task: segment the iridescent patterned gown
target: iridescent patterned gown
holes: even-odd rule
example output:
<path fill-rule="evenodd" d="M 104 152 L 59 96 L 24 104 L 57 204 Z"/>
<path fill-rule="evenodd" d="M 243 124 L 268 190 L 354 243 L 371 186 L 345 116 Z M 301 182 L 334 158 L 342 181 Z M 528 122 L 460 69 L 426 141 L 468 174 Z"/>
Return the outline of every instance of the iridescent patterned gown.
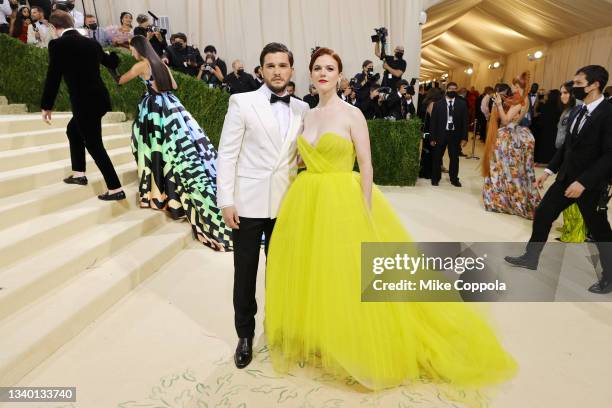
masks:
<path fill-rule="evenodd" d="M 132 134 L 132 150 L 137 163 L 139 183 L 139 199 L 141 207 L 165 210 L 175 219 L 184 217 L 190 222 L 195 237 L 204 244 L 218 250 L 231 250 L 231 230 L 224 223 L 221 211 L 216 205 L 216 164 L 217 152 L 202 129 L 172 92 L 159 93 L 155 91 L 150 80 L 145 80 L 147 91 L 140 102 L 138 116 L 133 125 Z"/>

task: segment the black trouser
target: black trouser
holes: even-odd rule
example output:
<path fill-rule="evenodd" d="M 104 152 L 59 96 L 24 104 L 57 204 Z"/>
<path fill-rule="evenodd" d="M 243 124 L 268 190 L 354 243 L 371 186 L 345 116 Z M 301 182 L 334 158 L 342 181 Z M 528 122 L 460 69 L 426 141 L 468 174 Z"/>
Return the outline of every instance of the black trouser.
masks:
<path fill-rule="evenodd" d="M 535 212 L 532 234 L 527 249 L 528 255 L 538 257 L 544 247 L 553 223 L 563 211 L 571 205 L 577 203 L 586 225 L 596 242 L 599 253 L 604 275 L 608 280 L 612 279 L 612 252 L 611 248 L 612 236 L 612 231 L 608 220 L 606 211 L 597 211 L 597 206 L 602 194 L 602 190 L 585 190 L 579 198 L 575 199 L 565 197 L 564 193 L 570 183 L 559 181 L 555 181 L 547 191 Z"/>
<path fill-rule="evenodd" d="M 9 24 L 0 24 L 0 33 L 3 34 L 9 34 Z"/>
<path fill-rule="evenodd" d="M 104 147 L 102 139 L 102 130 L 101 121 L 103 114 L 87 113 L 74 114 L 67 126 L 67 134 L 69 141 L 71 157 L 72 170 L 76 172 L 85 172 L 86 168 L 85 149 L 87 149 L 103 176 L 108 189 L 112 190 L 120 188 L 121 184 L 111 161 Z"/>
<path fill-rule="evenodd" d="M 254 336 L 255 326 L 255 317 L 257 310 L 257 303 L 255 298 L 256 286 L 262 235 L 265 234 L 265 252 L 267 257 L 270 240 L 276 219 L 264 218 L 248 218 L 240 217 L 239 229 L 232 230 L 232 236 L 234 247 L 234 277 L 233 300 L 235 315 L 235 328 L 239 338 L 249 338 Z"/>
<path fill-rule="evenodd" d="M 432 175 L 431 182 L 439 182 L 441 178 L 441 170 L 443 155 L 448 146 L 449 164 L 449 176 L 451 181 L 458 181 L 459 179 L 458 175 L 459 171 L 459 156 L 461 140 L 455 131 L 446 131 L 445 137 L 440 139 L 436 145 L 432 150 Z"/>

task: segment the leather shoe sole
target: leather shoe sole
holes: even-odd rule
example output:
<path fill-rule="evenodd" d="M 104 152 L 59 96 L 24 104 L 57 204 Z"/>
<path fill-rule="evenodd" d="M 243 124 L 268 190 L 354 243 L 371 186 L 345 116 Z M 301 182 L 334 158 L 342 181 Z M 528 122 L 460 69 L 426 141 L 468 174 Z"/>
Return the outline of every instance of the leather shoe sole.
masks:
<path fill-rule="evenodd" d="M 124 191 L 120 191 L 120 192 L 112 194 L 107 193 L 98 196 L 99 199 L 105 201 L 117 201 L 126 199 L 126 196 Z"/>
<path fill-rule="evenodd" d="M 589 292 L 597 294 L 607 294 L 612 292 L 612 282 L 604 282 L 600 281 L 595 283 L 588 289 Z"/>

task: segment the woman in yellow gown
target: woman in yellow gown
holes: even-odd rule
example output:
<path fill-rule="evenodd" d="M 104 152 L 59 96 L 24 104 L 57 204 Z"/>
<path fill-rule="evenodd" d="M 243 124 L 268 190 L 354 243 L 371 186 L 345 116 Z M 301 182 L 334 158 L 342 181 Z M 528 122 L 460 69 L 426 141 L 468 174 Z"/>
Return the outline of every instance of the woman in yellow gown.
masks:
<path fill-rule="evenodd" d="M 479 314 L 465 303 L 437 303 L 361 302 L 361 274 L 360 263 L 362 242 L 405 242 L 411 239 L 385 197 L 372 183 L 372 170 L 367 124 L 360 110 L 341 101 L 335 92 L 342 70 L 342 61 L 331 49 L 320 48 L 313 54 L 310 65 L 311 78 L 320 93 L 320 104 L 305 117 L 303 135 L 298 138 L 298 149 L 307 169 L 298 175 L 285 197 L 272 235 L 267 262 L 265 331 L 274 368 L 286 373 L 299 364 L 311 364 L 335 375 L 350 376 L 369 389 L 378 390 L 422 379 L 465 386 L 480 386 L 498 383 L 512 377 L 516 370 L 516 363 L 500 344 L 494 332 Z M 352 172 L 356 156 L 361 174 Z"/>

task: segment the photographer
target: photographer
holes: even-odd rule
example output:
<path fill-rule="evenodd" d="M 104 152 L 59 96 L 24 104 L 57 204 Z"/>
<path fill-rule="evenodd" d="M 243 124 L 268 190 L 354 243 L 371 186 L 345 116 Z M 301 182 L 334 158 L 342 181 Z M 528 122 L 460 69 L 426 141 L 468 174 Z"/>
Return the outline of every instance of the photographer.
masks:
<path fill-rule="evenodd" d="M 293 81 L 289 81 L 286 88 L 286 92 L 292 97 L 301 100 L 298 96 L 295 95 L 296 89 L 296 85 Z"/>
<path fill-rule="evenodd" d="M 258 87 L 253 77 L 249 74 L 244 71 L 244 64 L 239 60 L 235 60 L 232 64 L 233 71 L 225 77 L 226 83 L 229 87 L 230 94 L 234 94 L 248 92 L 258 89 Z"/>
<path fill-rule="evenodd" d="M 221 87 L 224 77 L 219 66 L 216 63 L 212 56 L 207 55 L 204 63 L 200 66 L 199 71 L 197 75 L 197 79 L 205 82 L 210 88 L 217 87 Z"/>
<path fill-rule="evenodd" d="M 381 86 L 375 83 L 369 88 L 369 96 L 364 100 L 360 102 L 358 106 L 364 115 L 367 120 L 374 119 L 380 119 L 384 117 L 382 105 L 386 98 L 386 94 L 381 94 L 380 90 Z"/>
<path fill-rule="evenodd" d="M 311 109 L 315 108 L 318 105 L 319 101 L 319 97 L 318 92 L 313 84 L 309 84 L 309 94 L 305 95 L 302 100 L 308 104 Z"/>
<path fill-rule="evenodd" d="M 373 84 L 377 83 L 380 78 L 380 74 L 374 74 L 374 63 L 370 60 L 365 60 L 362 65 L 362 72 L 355 75 L 352 81 L 353 88 L 356 92 L 358 101 L 365 100 L 370 97 L 369 96 L 370 89 Z"/>
<path fill-rule="evenodd" d="M 75 9 L 75 0 L 54 0 L 53 10 L 60 10 L 68 12 L 74 20 L 75 28 L 80 28 L 84 26 L 84 17 L 83 13 Z"/>
<path fill-rule="evenodd" d="M 147 38 L 158 56 L 162 56 L 167 47 L 167 43 L 164 35 L 166 30 L 161 30 L 160 28 L 153 25 L 146 14 L 139 14 L 136 20 L 139 26 L 134 29 L 134 35 L 139 35 Z"/>
<path fill-rule="evenodd" d="M 395 120 L 404 120 L 409 119 L 416 114 L 416 109 L 412 100 L 412 97 L 414 93 L 414 88 L 409 85 L 408 81 L 404 80 L 400 80 L 397 84 L 397 90 L 388 97 L 384 104 L 385 116 L 395 118 Z"/>
<path fill-rule="evenodd" d="M 33 6 L 31 12 L 32 24 L 28 28 L 28 33 L 27 35 L 28 43 L 36 46 L 40 48 L 46 48 L 48 44 L 52 37 L 47 20 L 45 20 L 44 15 L 44 11 L 38 6 Z"/>
<path fill-rule="evenodd" d="M 338 91 L 338 95 L 343 102 L 348 102 L 350 96 L 352 92 L 352 88 L 351 88 L 348 80 L 344 78 L 342 78 L 340 82 L 340 86 Z"/>
<path fill-rule="evenodd" d="M 375 43 L 375 55 L 383 61 L 384 75 L 382 81 L 382 86 L 396 89 L 396 85 L 406 70 L 407 64 L 403 58 L 404 52 L 404 46 L 398 46 L 395 47 L 393 56 L 388 56 L 384 54 L 384 47 L 386 43 L 387 31 L 383 28 L 376 30 L 378 35 L 372 36 L 372 39 Z"/>
<path fill-rule="evenodd" d="M 195 77 L 200 71 L 200 67 L 204 62 L 204 61 L 198 49 L 192 46 L 187 46 L 187 36 L 183 33 L 176 33 L 171 36 L 170 40 L 172 45 L 167 48 L 165 62 L 172 68 L 184 73 Z"/>
<path fill-rule="evenodd" d="M 87 32 L 87 37 L 95 40 L 103 47 L 108 47 L 111 43 L 110 39 L 107 35 L 105 31 L 98 26 L 97 20 L 95 16 L 88 13 L 85 17 L 85 28 Z"/>
<path fill-rule="evenodd" d="M 227 76 L 227 67 L 225 62 L 221 59 L 217 57 L 217 53 L 216 48 L 212 45 L 208 45 L 204 48 L 205 58 L 210 56 L 213 60 L 214 64 L 220 68 L 223 77 Z"/>

